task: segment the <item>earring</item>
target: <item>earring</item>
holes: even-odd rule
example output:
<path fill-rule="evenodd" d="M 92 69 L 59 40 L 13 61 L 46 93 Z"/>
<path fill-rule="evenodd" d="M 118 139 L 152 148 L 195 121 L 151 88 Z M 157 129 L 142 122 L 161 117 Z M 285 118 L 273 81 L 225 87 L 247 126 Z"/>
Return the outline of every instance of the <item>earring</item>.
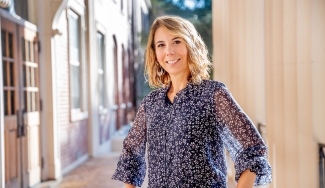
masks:
<path fill-rule="evenodd" d="M 159 76 L 159 77 L 163 75 L 165 71 L 164 70 L 160 65 L 159 68 L 160 66 L 160 71 L 158 67 L 157 75 Z"/>

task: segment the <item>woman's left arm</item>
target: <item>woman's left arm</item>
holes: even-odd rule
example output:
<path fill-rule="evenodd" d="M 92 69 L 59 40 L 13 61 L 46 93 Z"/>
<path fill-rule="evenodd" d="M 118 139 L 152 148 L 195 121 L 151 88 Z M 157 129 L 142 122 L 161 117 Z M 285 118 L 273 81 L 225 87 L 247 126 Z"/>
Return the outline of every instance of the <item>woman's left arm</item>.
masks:
<path fill-rule="evenodd" d="M 272 171 L 267 159 L 267 147 L 264 142 L 253 123 L 240 107 L 223 83 L 220 87 L 216 88 L 214 99 L 215 112 L 215 116 L 217 123 L 217 129 L 224 144 L 234 162 L 235 170 L 235 179 L 238 183 L 238 188 L 248 187 L 250 188 L 254 185 L 262 185 L 270 183 L 272 180 Z"/>
<path fill-rule="evenodd" d="M 237 184 L 237 188 L 252 188 L 256 179 L 256 175 L 253 171 L 252 173 L 249 169 L 246 169 L 240 176 L 240 177 Z"/>

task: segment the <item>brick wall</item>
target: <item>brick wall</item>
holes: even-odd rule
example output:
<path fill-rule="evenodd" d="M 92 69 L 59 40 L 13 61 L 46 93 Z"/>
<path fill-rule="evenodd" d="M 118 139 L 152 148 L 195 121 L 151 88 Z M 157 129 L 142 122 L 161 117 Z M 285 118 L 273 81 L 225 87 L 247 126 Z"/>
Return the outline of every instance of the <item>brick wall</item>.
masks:
<path fill-rule="evenodd" d="M 100 136 L 99 134 L 99 140 L 100 138 L 99 143 L 101 144 L 109 140 L 110 138 L 110 116 L 107 114 L 102 114 L 104 115 L 99 115 L 99 130 L 100 128 L 99 132 Z"/>
<path fill-rule="evenodd" d="M 57 55 L 56 53 L 57 63 L 56 67 L 57 69 L 57 75 L 58 113 L 58 119 L 59 131 L 61 154 L 61 163 L 63 169 L 72 163 L 80 157 L 88 152 L 88 119 L 76 122 L 71 122 L 70 119 L 71 115 L 70 106 L 70 86 L 69 82 L 70 80 L 68 55 L 68 38 L 67 21 L 66 14 L 62 14 L 59 23 L 62 30 L 62 34 L 59 38 L 56 47 Z"/>
<path fill-rule="evenodd" d="M 87 147 L 88 143 L 88 124 L 87 120 L 84 120 L 79 122 L 71 123 L 65 126 L 60 126 L 60 131 L 61 145 L 61 162 L 62 168 L 64 168 L 75 161 L 80 157 L 89 152 Z"/>

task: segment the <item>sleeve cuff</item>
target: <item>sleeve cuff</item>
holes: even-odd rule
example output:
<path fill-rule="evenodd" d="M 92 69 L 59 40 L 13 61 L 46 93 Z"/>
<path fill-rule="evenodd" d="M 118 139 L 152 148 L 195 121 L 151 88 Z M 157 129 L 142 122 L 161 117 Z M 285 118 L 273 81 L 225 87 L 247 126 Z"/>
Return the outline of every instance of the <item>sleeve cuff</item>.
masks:
<path fill-rule="evenodd" d="M 131 184 L 136 186 L 141 187 L 144 181 L 144 179 L 146 172 L 146 166 L 145 161 L 138 161 L 127 159 L 120 159 L 117 166 L 118 166 L 112 177 L 112 179 L 121 181 L 125 183 Z"/>
<path fill-rule="evenodd" d="M 235 163 L 235 167 L 236 173 L 235 178 L 236 182 L 238 181 L 241 174 L 241 173 L 247 169 L 250 169 L 250 171 L 255 173 L 257 176 L 255 181 L 254 186 L 259 185 L 263 185 L 271 183 L 272 179 L 272 170 L 270 165 L 269 164 L 265 155 L 261 155 L 261 153 L 266 153 L 262 151 L 266 151 L 266 147 L 257 146 L 259 147 L 255 147 L 249 148 L 245 150 L 237 156 Z"/>

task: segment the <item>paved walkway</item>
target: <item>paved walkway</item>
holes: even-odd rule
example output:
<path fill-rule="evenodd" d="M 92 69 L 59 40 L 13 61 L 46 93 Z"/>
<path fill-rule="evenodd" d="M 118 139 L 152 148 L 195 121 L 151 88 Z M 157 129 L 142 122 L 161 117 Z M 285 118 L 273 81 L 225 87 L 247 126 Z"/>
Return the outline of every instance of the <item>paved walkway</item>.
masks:
<path fill-rule="evenodd" d="M 98 157 L 90 159 L 75 169 L 67 175 L 63 177 L 61 183 L 56 188 L 124 188 L 124 184 L 120 181 L 112 180 L 111 178 L 114 172 L 119 157 L 119 153 L 115 152 L 117 153 L 112 153 L 108 154 Z M 146 181 L 142 187 L 147 187 Z"/>
<path fill-rule="evenodd" d="M 113 153 L 106 154 L 99 157 L 93 158 L 90 159 L 75 169 L 65 176 L 63 178 L 61 182 L 54 188 L 125 188 L 124 183 L 119 181 L 113 180 L 111 178 L 115 170 L 118 160 L 120 152 L 111 152 Z M 236 188 L 235 184 L 230 181 L 228 184 L 228 188 Z M 146 176 L 144 183 L 141 188 L 146 188 L 148 181 Z M 37 188 L 50 188 L 45 186 L 41 186 Z"/>

